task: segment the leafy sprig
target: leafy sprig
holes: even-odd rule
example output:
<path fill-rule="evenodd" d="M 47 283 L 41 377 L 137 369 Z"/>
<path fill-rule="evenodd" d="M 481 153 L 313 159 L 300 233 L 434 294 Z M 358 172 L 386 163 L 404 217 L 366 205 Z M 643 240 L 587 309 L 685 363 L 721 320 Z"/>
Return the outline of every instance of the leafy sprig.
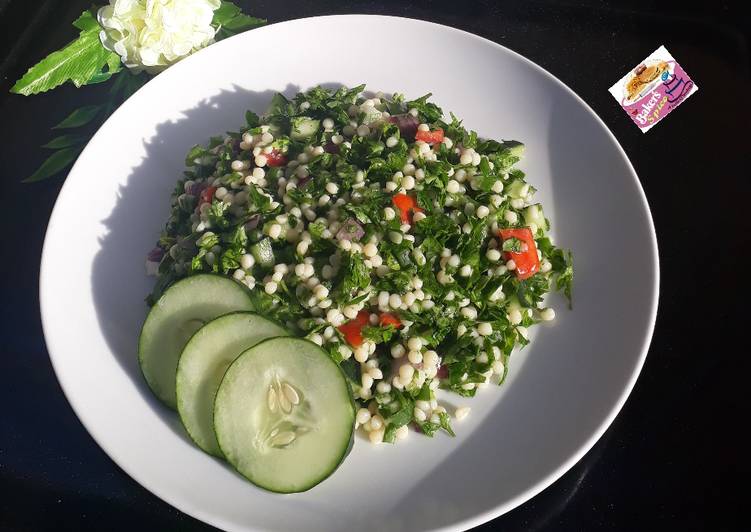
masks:
<path fill-rule="evenodd" d="M 52 129 L 75 129 L 76 133 L 66 133 L 54 138 L 41 147 L 55 150 L 25 182 L 41 181 L 60 173 L 74 162 L 93 133 L 113 111 L 148 80 L 148 74 L 135 74 L 124 68 L 119 55 L 105 48 L 100 39 L 101 27 L 96 18 L 96 6 L 84 11 L 72 24 L 79 32 L 78 37 L 59 50 L 53 52 L 33 66 L 13 85 L 10 92 L 27 96 L 46 92 L 70 81 L 77 87 L 105 82 L 117 76 L 106 102 L 88 105 L 74 110 Z M 220 6 L 214 13 L 212 24 L 216 31 L 215 39 L 219 40 L 265 24 L 266 20 L 244 14 L 238 6 L 228 1 L 222 1 Z"/>

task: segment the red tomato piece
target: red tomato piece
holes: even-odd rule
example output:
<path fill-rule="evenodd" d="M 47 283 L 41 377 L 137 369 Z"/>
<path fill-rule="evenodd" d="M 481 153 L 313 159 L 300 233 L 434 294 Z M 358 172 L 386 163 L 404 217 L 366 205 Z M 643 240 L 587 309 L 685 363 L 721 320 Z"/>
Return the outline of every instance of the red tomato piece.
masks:
<path fill-rule="evenodd" d="M 275 167 L 284 166 L 287 162 L 286 156 L 276 148 L 269 153 L 265 154 L 267 161 L 267 165 L 270 167 Z"/>
<path fill-rule="evenodd" d="M 393 314 L 387 313 L 382 313 L 379 320 L 381 326 L 385 326 L 392 325 L 398 329 L 402 327 L 402 324 L 398 317 L 394 316 Z"/>
<path fill-rule="evenodd" d="M 354 347 L 360 347 L 363 343 L 362 331 L 363 327 L 369 323 L 369 312 L 363 310 L 358 313 L 357 317 L 338 327 L 338 329 L 342 334 L 347 342 Z"/>
<path fill-rule="evenodd" d="M 213 186 L 209 186 L 200 193 L 199 206 L 204 203 L 211 203 L 213 199 L 215 193 L 218 187 Z"/>
<path fill-rule="evenodd" d="M 522 242 L 521 251 L 517 252 L 513 251 L 509 251 L 503 252 L 506 260 L 513 259 L 516 265 L 515 273 L 519 279 L 526 279 L 537 273 L 540 269 L 540 261 L 537 254 L 537 250 L 533 235 L 529 228 L 525 227 L 516 229 L 500 229 L 499 234 L 504 241 L 510 238 L 516 238 Z"/>
<path fill-rule="evenodd" d="M 402 223 L 412 223 L 412 214 L 415 212 L 422 212 L 422 209 L 417 204 L 416 200 L 412 197 L 406 194 L 399 193 L 393 196 L 392 201 L 399 211 Z"/>
<path fill-rule="evenodd" d="M 419 129 L 415 135 L 415 141 L 422 141 L 428 144 L 432 144 L 441 143 L 444 139 L 444 132 L 442 128 L 438 128 L 432 131 L 420 131 Z"/>

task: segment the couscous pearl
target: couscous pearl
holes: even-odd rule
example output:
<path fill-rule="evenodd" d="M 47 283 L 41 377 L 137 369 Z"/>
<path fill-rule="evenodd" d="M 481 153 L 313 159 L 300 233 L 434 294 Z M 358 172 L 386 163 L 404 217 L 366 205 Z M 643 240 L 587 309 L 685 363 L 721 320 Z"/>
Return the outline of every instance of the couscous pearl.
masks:
<path fill-rule="evenodd" d="M 415 368 L 409 364 L 403 364 L 399 369 L 399 377 L 402 383 L 408 383 L 412 381 L 415 372 Z"/>
<path fill-rule="evenodd" d="M 282 229 L 280 225 L 278 224 L 272 224 L 269 228 L 268 234 L 272 239 L 276 239 L 280 237 Z"/>
<path fill-rule="evenodd" d="M 382 381 L 376 385 L 376 391 L 380 394 L 385 394 L 390 392 L 391 390 L 391 386 L 388 382 Z"/>
<path fill-rule="evenodd" d="M 372 243 L 367 243 L 363 248 L 363 253 L 366 257 L 370 258 L 378 254 L 378 250 L 377 246 Z"/>
<path fill-rule="evenodd" d="M 334 126 L 334 122 L 331 118 L 327 118 L 322 121 L 323 128 L 327 130 L 331 130 Z"/>
<path fill-rule="evenodd" d="M 479 334 L 483 336 L 487 336 L 492 334 L 493 333 L 493 329 L 491 324 L 486 322 L 483 322 L 478 325 L 477 329 Z"/>
<path fill-rule="evenodd" d="M 411 350 L 408 354 L 408 360 L 413 364 L 420 364 L 423 360 L 423 356 L 421 352 L 416 350 Z"/>
<path fill-rule="evenodd" d="M 477 318 L 477 311 L 475 307 L 471 306 L 468 306 L 461 309 L 461 313 L 464 317 L 468 319 L 473 320 Z"/>
<path fill-rule="evenodd" d="M 233 278 L 239 281 L 242 281 L 245 277 L 245 272 L 241 269 L 236 269 L 233 274 Z"/>
<path fill-rule="evenodd" d="M 469 277 L 472 273 L 472 267 L 469 265 L 465 265 L 461 267 L 460 272 L 459 272 L 462 277 Z"/>
<path fill-rule="evenodd" d="M 358 126 L 356 130 L 358 136 L 364 137 L 370 134 L 370 128 L 366 125 L 362 125 Z"/>
<path fill-rule="evenodd" d="M 278 286 L 276 282 L 272 281 L 270 281 L 265 284 L 264 289 L 267 294 L 274 294 L 277 290 Z"/>
<path fill-rule="evenodd" d="M 504 214 L 504 218 L 508 223 L 513 224 L 517 223 L 518 219 L 518 215 L 513 211 L 506 211 Z"/>
<path fill-rule="evenodd" d="M 398 143 L 398 139 L 394 136 L 391 136 L 386 139 L 386 146 L 390 148 L 391 148 L 395 147 Z"/>
<path fill-rule="evenodd" d="M 452 193 L 458 193 L 460 190 L 460 186 L 459 182 L 453 179 L 450 179 L 447 184 L 446 188 L 447 192 Z"/>
<path fill-rule="evenodd" d="M 420 422 L 424 422 L 427 418 L 425 411 L 416 407 L 415 406 L 413 413 L 414 418 L 418 421 Z"/>
<path fill-rule="evenodd" d="M 373 385 L 374 379 L 368 374 L 363 374 L 361 377 L 361 383 L 364 388 L 369 388 Z"/>
<path fill-rule="evenodd" d="M 405 349 L 403 345 L 399 343 L 395 343 L 397 344 L 392 345 L 390 351 L 393 358 L 400 358 L 404 356 L 406 350 Z"/>
<path fill-rule="evenodd" d="M 476 215 L 480 218 L 484 218 L 489 215 L 489 210 L 487 206 L 481 205 L 481 206 L 477 208 Z"/>
<path fill-rule="evenodd" d="M 397 294 L 391 294 L 389 297 L 389 304 L 392 308 L 396 309 L 400 308 L 401 304 L 402 304 L 401 297 Z"/>
<path fill-rule="evenodd" d="M 555 317 L 555 312 L 553 308 L 545 308 L 540 311 L 540 318 L 544 321 L 552 321 Z"/>
<path fill-rule="evenodd" d="M 528 340 L 528 332 L 527 328 L 522 326 L 518 326 L 516 329 L 519 334 L 526 340 Z"/>
<path fill-rule="evenodd" d="M 255 165 L 259 167 L 262 167 L 266 165 L 268 161 L 266 156 L 262 154 L 259 154 L 255 156 L 254 161 Z"/>
<path fill-rule="evenodd" d="M 509 322 L 514 325 L 521 323 L 522 319 L 522 317 L 521 312 L 517 309 L 513 309 L 508 313 Z"/>
<path fill-rule="evenodd" d="M 255 258 L 250 254 L 243 254 L 240 259 L 240 264 L 243 269 L 249 269 L 253 267 L 255 263 Z"/>
<path fill-rule="evenodd" d="M 363 425 L 368 422 L 371 418 L 371 414 L 368 409 L 364 408 L 360 408 L 357 412 L 356 417 L 357 422 Z"/>
<path fill-rule="evenodd" d="M 489 249 L 486 253 L 486 254 L 487 259 L 493 262 L 499 261 L 501 257 L 501 253 L 496 249 Z"/>
<path fill-rule="evenodd" d="M 382 443 L 385 432 L 384 429 L 371 430 L 368 434 L 368 436 L 370 443 L 375 444 Z"/>
<path fill-rule="evenodd" d="M 436 352 L 431 350 L 427 350 L 423 355 L 423 364 L 431 366 L 437 365 L 438 361 L 438 356 Z"/>
<path fill-rule="evenodd" d="M 344 139 L 343 139 L 342 135 L 333 135 L 331 138 L 332 143 L 336 145 L 340 144 L 342 143 Z"/>
<path fill-rule="evenodd" d="M 407 190 L 412 190 L 415 186 L 415 181 L 414 177 L 407 175 L 402 180 L 402 187 Z"/>
<path fill-rule="evenodd" d="M 415 223 L 415 224 L 424 219 L 427 217 L 423 212 L 415 212 L 413 215 L 413 223 Z"/>
<path fill-rule="evenodd" d="M 463 150 L 460 156 L 460 164 L 465 165 L 469 165 L 473 163 L 473 152 L 470 150 Z"/>
<path fill-rule="evenodd" d="M 423 343 L 421 338 L 419 337 L 410 337 L 407 343 L 407 346 L 412 350 L 419 350 L 423 347 Z"/>
<path fill-rule="evenodd" d="M 339 189 L 338 185 L 336 183 L 330 182 L 326 184 L 326 191 L 330 194 L 337 194 Z"/>
<path fill-rule="evenodd" d="M 543 261 L 540 268 L 541 272 L 545 273 L 549 272 L 552 268 L 552 264 L 548 261 L 546 260 L 544 261 Z"/>
<path fill-rule="evenodd" d="M 506 262 L 505 266 L 508 271 L 512 271 L 516 269 L 516 264 L 514 260 L 512 259 L 511 259 Z"/>
<path fill-rule="evenodd" d="M 470 412 L 471 411 L 470 407 L 460 407 L 455 410 L 455 416 L 457 420 L 461 420 L 465 418 Z"/>
<path fill-rule="evenodd" d="M 494 373 L 498 374 L 502 374 L 504 371 L 504 364 L 499 360 L 497 360 L 492 363 L 491 367 Z"/>
<path fill-rule="evenodd" d="M 455 268 L 460 266 L 460 259 L 458 255 L 451 255 L 451 256 L 448 261 L 448 265 Z"/>

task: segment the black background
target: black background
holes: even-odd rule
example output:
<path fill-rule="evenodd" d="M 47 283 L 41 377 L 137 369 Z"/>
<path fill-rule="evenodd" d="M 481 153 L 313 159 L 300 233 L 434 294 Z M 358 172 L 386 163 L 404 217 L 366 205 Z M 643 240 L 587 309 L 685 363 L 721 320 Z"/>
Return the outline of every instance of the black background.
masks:
<path fill-rule="evenodd" d="M 547 69 L 578 93 L 606 122 L 626 150 L 642 182 L 653 213 L 660 248 L 661 288 L 657 325 L 645 367 L 627 404 L 605 435 L 580 462 L 552 486 L 527 503 L 477 530 L 748 530 L 745 515 L 749 461 L 748 341 L 740 337 L 749 317 L 747 273 L 750 265 L 749 178 L 751 127 L 749 65 L 749 20 L 739 7 L 744 3 L 707 2 L 699 9 L 665 7 L 664 2 L 609 3 L 597 1 L 433 2 L 304 0 L 282 1 L 239 2 L 246 11 L 273 21 L 336 13 L 390 14 L 429 20 L 471 31 L 515 50 Z M 63 88 L 31 98 L 8 94 L 8 89 L 26 68 L 76 35 L 69 24 L 89 3 L 85 1 L 0 0 L 0 277 L 2 284 L 0 311 L 0 530 L 213 530 L 165 504 L 124 474 L 97 446 L 74 415 L 55 378 L 45 348 L 39 317 L 37 290 L 40 253 L 47 221 L 62 182 L 60 178 L 36 184 L 19 184 L 46 155 L 39 146 L 51 138 L 49 129 L 75 107 L 96 100 L 107 87 Z M 648 134 L 641 134 L 606 89 L 662 43 L 667 47 L 701 89 Z"/>

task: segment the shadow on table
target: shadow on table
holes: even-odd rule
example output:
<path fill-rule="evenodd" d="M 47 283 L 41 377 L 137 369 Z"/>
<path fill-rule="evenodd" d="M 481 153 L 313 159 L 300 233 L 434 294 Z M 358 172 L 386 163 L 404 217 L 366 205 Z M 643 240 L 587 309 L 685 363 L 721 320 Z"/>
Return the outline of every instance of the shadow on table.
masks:
<path fill-rule="evenodd" d="M 139 165 L 133 168 L 125 185 L 120 187 L 116 205 L 109 217 L 103 222 L 109 232 L 101 239 L 101 248 L 94 261 L 92 279 L 92 289 L 100 326 L 114 356 L 156 414 L 187 442 L 188 437 L 175 413 L 162 404 L 150 391 L 141 373 L 137 358 L 137 342 L 141 326 L 148 310 L 143 298 L 151 291 L 153 279 L 146 280 L 144 266 L 146 253 L 152 248 L 168 217 L 171 192 L 184 169 L 184 157 L 192 145 L 208 142 L 209 137 L 242 125 L 245 110 L 250 109 L 260 113 L 266 109 L 275 91 L 254 92 L 234 87 L 202 101 L 194 108 L 184 111 L 178 120 L 164 122 L 157 126 L 155 135 L 144 141 L 145 155 Z M 290 85 L 282 92 L 288 96 L 296 94 L 300 88 Z"/>

